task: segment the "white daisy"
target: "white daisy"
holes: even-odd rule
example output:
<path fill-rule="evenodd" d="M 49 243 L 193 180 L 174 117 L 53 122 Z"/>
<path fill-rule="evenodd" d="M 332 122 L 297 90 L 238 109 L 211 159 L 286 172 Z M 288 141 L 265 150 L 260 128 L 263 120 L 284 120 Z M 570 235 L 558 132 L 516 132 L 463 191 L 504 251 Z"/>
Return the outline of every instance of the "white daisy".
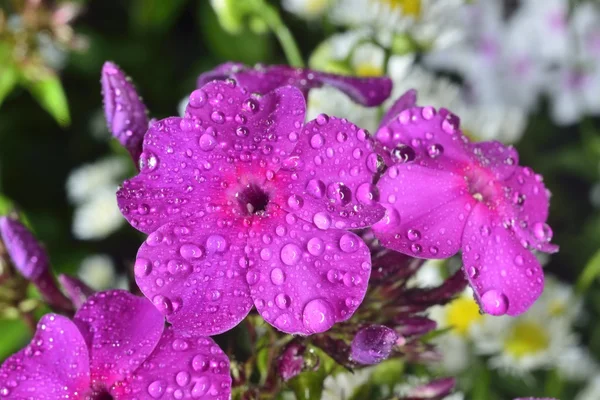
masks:
<path fill-rule="evenodd" d="M 407 33 L 423 45 L 439 48 L 444 47 L 459 40 L 463 35 L 464 28 L 458 17 L 460 8 L 464 4 L 464 0 L 448 0 L 444 1 L 430 0 L 338 0 L 332 8 L 330 12 L 331 19 L 334 23 L 354 27 L 369 27 L 394 34 L 402 34 Z"/>
<path fill-rule="evenodd" d="M 331 5 L 334 0 L 283 0 L 282 5 L 285 10 L 306 19 L 311 20 L 319 18 L 323 16 Z"/>
<path fill-rule="evenodd" d="M 98 291 L 117 288 L 123 289 L 127 289 L 127 281 L 125 277 L 117 274 L 114 263 L 108 255 L 101 254 L 97 254 L 86 257 L 81 263 L 77 274 L 82 281 L 91 288 Z"/>
<path fill-rule="evenodd" d="M 563 125 L 575 123 L 584 115 L 600 115 L 600 68 L 600 6 L 590 3 L 586 3 L 578 6 L 575 10 L 569 26 L 571 39 L 563 61 L 559 65 L 558 70 L 550 75 L 548 81 L 548 91 L 552 99 L 552 116 L 556 123 Z"/>
<path fill-rule="evenodd" d="M 104 238 L 123 225 L 124 219 L 119 210 L 116 199 L 117 186 L 128 171 L 127 161 L 118 157 L 109 157 L 91 164 L 85 165 L 73 171 L 67 179 L 66 187 L 69 200 L 75 205 L 72 230 L 75 237 L 84 240 Z"/>
<path fill-rule="evenodd" d="M 323 383 L 323 390 L 321 400 L 346 400 L 351 398 L 355 390 L 366 383 L 370 378 L 374 371 L 375 367 L 370 367 L 350 372 L 341 372 L 327 377 Z"/>
<path fill-rule="evenodd" d="M 600 399 L 600 375 L 596 374 L 596 375 L 587 385 L 582 391 L 577 394 L 575 400 L 596 400 Z"/>

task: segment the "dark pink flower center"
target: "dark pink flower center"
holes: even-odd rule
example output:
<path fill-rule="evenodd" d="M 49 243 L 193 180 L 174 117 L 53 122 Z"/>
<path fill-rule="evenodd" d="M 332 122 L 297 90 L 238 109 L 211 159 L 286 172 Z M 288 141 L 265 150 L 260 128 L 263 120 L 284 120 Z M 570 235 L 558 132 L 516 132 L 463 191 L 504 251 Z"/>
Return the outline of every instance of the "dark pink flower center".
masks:
<path fill-rule="evenodd" d="M 269 201 L 269 194 L 258 185 L 253 183 L 251 183 L 244 186 L 238 191 L 235 194 L 236 199 L 241 209 L 242 214 L 251 215 L 260 215 L 265 212 Z"/>
<path fill-rule="evenodd" d="M 107 391 L 105 390 L 101 390 L 103 391 L 95 391 L 90 395 L 85 399 L 87 400 L 113 400 L 113 398 L 111 394 Z"/>
<path fill-rule="evenodd" d="M 488 170 L 474 166 L 465 171 L 464 177 L 467 184 L 468 190 L 472 197 L 478 201 L 484 203 L 489 206 L 493 205 L 498 198 L 501 190 L 498 183 L 493 176 Z"/>

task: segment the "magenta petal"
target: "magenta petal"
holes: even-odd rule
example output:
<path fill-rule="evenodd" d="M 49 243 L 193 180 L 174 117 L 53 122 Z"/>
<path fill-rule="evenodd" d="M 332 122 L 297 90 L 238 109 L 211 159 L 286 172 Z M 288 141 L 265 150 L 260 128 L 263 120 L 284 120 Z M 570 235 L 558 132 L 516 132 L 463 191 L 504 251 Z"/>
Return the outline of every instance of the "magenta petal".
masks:
<path fill-rule="evenodd" d="M 304 119 L 306 105 L 304 97 L 297 88 L 290 86 L 280 87 L 261 96 L 252 95 L 233 81 L 214 81 L 191 93 L 185 116 L 194 119 L 199 125 L 200 133 L 213 136 L 213 139 L 209 142 L 200 137 L 200 147 L 208 148 L 218 145 L 237 154 L 246 154 L 260 155 L 270 162 L 275 164 L 277 159 L 287 157 L 296 144 Z"/>
<path fill-rule="evenodd" d="M 404 110 L 410 108 L 415 107 L 417 99 L 417 91 L 414 89 L 410 89 L 397 99 L 391 107 L 390 107 L 381 120 L 380 127 L 386 126 Z"/>
<path fill-rule="evenodd" d="M 353 360 L 359 363 L 368 365 L 373 364 L 377 364 L 388 358 L 393 349 L 398 336 L 396 332 L 392 329 L 382 325 L 370 325 L 358 331 L 352 341 L 351 346 L 351 356 Z"/>
<path fill-rule="evenodd" d="M 250 235 L 249 247 L 253 248 L 255 264 L 251 264 L 246 277 L 255 306 L 264 319 L 279 330 L 289 333 L 310 334 L 327 331 L 334 323 L 349 319 L 362 301 L 366 292 L 371 267 L 369 250 L 363 241 L 354 233 L 333 229 L 324 231 L 292 214 L 288 214 L 284 217 L 263 219 L 254 225 Z"/>
<path fill-rule="evenodd" d="M 472 158 L 482 167 L 491 170 L 497 180 L 503 180 L 512 176 L 518 168 L 518 154 L 513 146 L 506 146 L 500 142 L 496 141 L 489 141 L 487 142 L 478 142 L 472 144 Z"/>
<path fill-rule="evenodd" d="M 368 107 L 377 106 L 383 103 L 390 95 L 392 87 L 392 80 L 386 77 L 376 77 L 364 78 L 338 75 L 314 71 L 313 75 L 324 84 L 329 85 L 338 89 L 350 97 L 354 102 Z"/>
<path fill-rule="evenodd" d="M 198 89 L 202 87 L 208 83 L 215 80 L 224 80 L 231 77 L 232 79 L 234 73 L 246 68 L 244 64 L 235 62 L 226 62 L 215 67 L 215 68 L 200 75 L 197 80 L 197 87 Z"/>
<path fill-rule="evenodd" d="M 138 369 L 120 385 L 110 392 L 118 399 L 150 399 L 167 398 L 180 399 L 229 400 L 231 396 L 231 378 L 228 358 L 212 339 L 194 334 L 188 336 L 170 326 L 164 332 L 156 348 L 143 365 Z"/>
<path fill-rule="evenodd" d="M 376 134 L 376 139 L 391 151 L 398 145 L 410 146 L 415 152 L 421 164 L 437 168 L 464 166 L 472 162 L 470 152 L 469 141 L 460 130 L 460 122 L 458 117 L 445 109 L 436 110 L 432 107 L 412 107 L 402 111 L 386 125 L 380 127 Z"/>
<path fill-rule="evenodd" d="M 29 345 L 6 360 L 0 368 L 0 396 L 15 400 L 23 400 L 32 399 L 41 400 L 72 399 L 83 397 L 88 391 L 90 386 L 90 375 L 88 350 L 85 342 L 76 325 L 67 318 L 59 315 L 47 314 L 39 322 L 36 332 Z"/>
<path fill-rule="evenodd" d="M 62 274 L 58 276 L 58 280 L 66 294 L 71 301 L 75 308 L 78 309 L 84 304 L 88 297 L 89 297 L 95 293 L 95 291 L 87 286 L 87 285 L 80 280 L 76 278 L 66 275 Z"/>
<path fill-rule="evenodd" d="M 382 159 L 374 150 L 373 144 L 366 131 L 343 119 L 321 115 L 309 122 L 303 130 L 296 148 L 290 157 L 282 162 L 282 169 L 277 173 L 277 177 L 286 188 L 285 197 L 276 201 L 285 209 L 295 213 L 303 219 L 314 223 L 321 229 L 335 228 L 342 229 L 353 229 L 369 226 L 381 219 L 385 210 L 378 203 L 379 196 L 376 186 L 372 184 L 374 175 L 384 167 Z"/>
<path fill-rule="evenodd" d="M 162 334 L 164 326 L 164 320 L 162 316 L 148 300 L 134 295 L 122 290 L 113 290 L 95 294 L 77 311 L 74 320 L 81 332 L 88 346 L 90 353 L 90 366 L 93 390 L 109 389 L 114 383 L 123 379 L 141 365 L 148 356 L 154 349 Z"/>
<path fill-rule="evenodd" d="M 417 257 L 426 258 L 448 258 L 460 250 L 463 230 L 470 212 L 476 201 L 467 191 L 463 177 L 449 171 L 429 168 L 411 163 L 407 164 L 397 164 L 389 168 L 378 183 L 381 201 L 386 209 L 386 216 L 371 228 L 383 246 Z"/>
<path fill-rule="evenodd" d="M 221 194 L 223 190 L 221 184 L 226 176 L 236 176 L 235 166 L 228 162 L 226 154 L 217 146 L 214 137 L 207 133 L 201 135 L 196 131 L 197 127 L 192 119 L 168 118 L 156 122 L 147 132 L 144 143 L 144 150 L 140 158 L 140 173 L 132 179 L 125 181 L 117 193 L 117 201 L 123 215 L 135 228 L 145 233 L 151 233 L 166 223 L 185 219 L 205 210 L 210 205 L 225 198 Z"/>
<path fill-rule="evenodd" d="M 464 231 L 463 242 L 463 261 L 466 274 L 475 293 L 477 299 L 483 311 L 493 315 L 518 315 L 527 310 L 542 293 L 544 280 L 543 272 L 537 259 L 529 250 L 523 247 L 514 231 L 495 219 L 489 209 L 483 204 L 478 204 L 473 210 Z"/>
<path fill-rule="evenodd" d="M 134 269 L 137 284 L 144 293 L 177 329 L 185 332 L 209 336 L 227 331 L 243 320 L 252 307 L 248 286 L 248 268 L 251 263 L 244 250 L 246 243 L 244 227 L 232 226 L 231 218 L 219 218 L 213 214 L 207 214 L 176 223 L 167 224 L 149 236 L 139 250 Z"/>
<path fill-rule="evenodd" d="M 47 254 L 40 244 L 30 231 L 19 221 L 6 217 L 0 217 L 0 234 L 13 263 L 22 276 L 29 280 L 34 281 L 42 276 L 41 275 L 49 269 L 49 263 Z"/>
<path fill-rule="evenodd" d="M 103 67 L 101 77 L 102 90 L 103 94 L 105 115 L 109 130 L 129 152 L 136 163 L 142 150 L 142 141 L 148 126 L 147 110 L 130 80 L 117 65 L 111 62 L 106 62 Z"/>

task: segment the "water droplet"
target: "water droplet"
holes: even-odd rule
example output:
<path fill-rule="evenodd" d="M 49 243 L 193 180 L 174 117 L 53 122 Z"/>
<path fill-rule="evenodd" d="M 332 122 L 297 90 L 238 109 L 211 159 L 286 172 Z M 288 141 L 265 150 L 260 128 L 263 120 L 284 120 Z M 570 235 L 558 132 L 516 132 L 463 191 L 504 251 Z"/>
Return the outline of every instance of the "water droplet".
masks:
<path fill-rule="evenodd" d="M 477 277 L 478 273 L 478 271 L 476 267 L 474 266 L 472 266 L 468 268 L 468 273 L 469 277 L 473 279 Z"/>
<path fill-rule="evenodd" d="M 313 217 L 313 221 L 314 223 L 319 229 L 326 230 L 331 226 L 331 218 L 330 218 L 328 213 L 324 212 L 318 212 L 320 213 L 316 213 Z"/>
<path fill-rule="evenodd" d="M 444 149 L 443 148 L 440 144 L 431 144 L 429 147 L 428 145 L 427 152 L 430 158 L 436 158 L 442 154 L 443 154 Z"/>
<path fill-rule="evenodd" d="M 148 387 L 148 392 L 151 397 L 157 399 L 161 397 L 162 397 L 165 392 L 166 386 L 165 382 L 161 380 L 159 380 L 152 382 Z"/>
<path fill-rule="evenodd" d="M 246 275 L 246 280 L 249 285 L 253 285 L 257 283 L 259 279 L 257 272 L 250 270 L 252 271 L 248 271 Z"/>
<path fill-rule="evenodd" d="M 186 371 L 181 371 L 177 373 L 176 377 L 176 381 L 178 385 L 182 387 L 187 385 L 190 381 L 190 374 Z"/>
<path fill-rule="evenodd" d="M 291 303 L 291 299 L 287 294 L 283 293 L 279 293 L 276 297 L 275 300 L 275 304 L 281 309 L 285 309 L 290 307 Z"/>
<path fill-rule="evenodd" d="M 160 231 L 156 231 L 152 233 L 151 233 L 146 240 L 146 244 L 153 247 L 157 246 L 161 244 L 164 238 L 164 236 Z"/>
<path fill-rule="evenodd" d="M 210 388 L 210 383 L 209 379 L 205 376 L 201 376 L 196 382 L 193 387 L 192 390 L 191 394 L 193 398 L 198 398 L 205 395 L 209 390 Z"/>
<path fill-rule="evenodd" d="M 206 248 L 209 253 L 213 253 L 217 252 L 222 253 L 226 251 L 227 249 L 227 242 L 225 238 L 219 235 L 212 235 L 207 238 L 206 243 Z"/>
<path fill-rule="evenodd" d="M 152 269 L 152 265 L 150 261 L 146 259 L 142 258 L 138 258 L 135 262 L 134 267 L 134 272 L 137 277 L 143 277 L 147 276 L 151 273 Z"/>
<path fill-rule="evenodd" d="M 335 322 L 335 315 L 332 307 L 325 299 L 314 299 L 306 304 L 303 311 L 303 322 L 308 331 L 314 333 L 318 333 L 326 331 L 332 327 Z"/>
<path fill-rule="evenodd" d="M 327 278 L 329 282 L 334 283 L 335 283 L 339 282 L 340 278 L 340 274 L 338 270 L 334 269 L 330 269 L 327 273 Z"/>
<path fill-rule="evenodd" d="M 357 251 L 359 247 L 360 243 L 360 239 L 355 235 L 350 233 L 347 233 L 341 236 L 339 244 L 341 250 L 347 253 L 352 253 Z"/>
<path fill-rule="evenodd" d="M 206 92 L 205 91 L 201 89 L 197 89 L 192 92 L 189 99 L 189 106 L 195 108 L 199 108 L 203 107 L 206 102 L 207 96 Z"/>
<path fill-rule="evenodd" d="M 325 245 L 324 241 L 320 238 L 318 237 L 314 237 L 309 240 L 307 244 L 307 249 L 310 254 L 314 256 L 318 256 L 322 255 L 325 250 Z"/>
<path fill-rule="evenodd" d="M 344 205 L 348 204 L 351 200 L 351 189 L 341 182 L 335 182 L 327 185 L 327 196 L 333 203 L 337 204 Z"/>
<path fill-rule="evenodd" d="M 275 285 L 280 285 L 284 283 L 285 279 L 285 273 L 279 268 L 274 268 L 271 272 L 270 276 L 271 278 L 271 282 Z"/>
<path fill-rule="evenodd" d="M 503 315 L 507 313 L 509 303 L 507 297 L 502 293 L 496 290 L 489 290 L 484 293 L 481 298 L 481 302 L 483 311 L 489 314 L 497 316 Z"/>
<path fill-rule="evenodd" d="M 260 252 L 260 256 L 263 261 L 267 261 L 271 259 L 272 255 L 272 251 L 268 248 L 263 248 Z"/>
<path fill-rule="evenodd" d="M 213 149 L 214 149 L 217 144 L 217 141 L 215 137 L 207 133 L 205 133 L 200 136 L 199 143 L 200 148 L 204 151 L 209 151 Z"/>
<path fill-rule="evenodd" d="M 321 148 L 324 145 L 325 141 L 322 135 L 317 133 L 318 134 L 315 134 L 311 137 L 310 144 L 312 148 L 317 149 Z"/>
<path fill-rule="evenodd" d="M 287 201 L 288 206 L 293 210 L 296 211 L 300 210 L 303 206 L 304 202 L 303 198 L 299 195 L 295 194 L 289 197 Z"/>
<path fill-rule="evenodd" d="M 518 266 L 522 266 L 524 262 L 523 256 L 517 255 L 514 260 L 514 263 Z"/>
<path fill-rule="evenodd" d="M 411 244 L 411 251 L 416 254 L 420 253 L 422 250 L 422 246 L 416 243 L 412 243 L 414 244 Z"/>
<path fill-rule="evenodd" d="M 418 230 L 414 229 L 409 229 L 407 232 L 407 238 L 411 241 L 415 241 L 420 239 L 421 238 L 421 234 Z"/>
<path fill-rule="evenodd" d="M 379 199 L 379 194 L 378 190 L 376 186 L 370 183 L 363 183 L 357 188 L 356 192 L 356 196 L 359 201 L 360 202 L 366 205 L 372 205 L 376 204 Z"/>
<path fill-rule="evenodd" d="M 325 193 L 326 188 L 324 183 L 320 180 L 315 179 L 311 179 L 307 184 L 306 189 L 307 193 L 308 193 L 315 198 L 319 199 L 323 197 Z"/>
<path fill-rule="evenodd" d="M 432 245 L 429 249 L 430 253 L 433 255 L 434 255 L 438 254 L 439 250 L 437 247 L 433 246 Z"/>
<path fill-rule="evenodd" d="M 398 144 L 392 151 L 392 155 L 394 159 L 398 162 L 402 163 L 409 162 L 415 160 L 416 154 L 413 148 L 402 144 Z"/>
<path fill-rule="evenodd" d="M 383 171 L 385 167 L 385 162 L 382 156 L 378 154 L 375 153 L 371 153 L 367 158 L 366 163 L 367 167 L 371 172 L 375 173 Z"/>
<path fill-rule="evenodd" d="M 316 120 L 317 124 L 321 126 L 326 125 L 329 121 L 329 116 L 325 114 L 319 114 L 316 118 Z"/>
<path fill-rule="evenodd" d="M 180 248 L 179 252 L 182 257 L 188 260 L 191 260 L 200 258 L 203 256 L 203 252 L 201 248 L 199 246 L 192 244 L 183 244 Z"/>
<path fill-rule="evenodd" d="M 199 355 L 194 356 L 192 360 L 192 367 L 194 371 L 201 372 L 207 371 L 209 367 L 209 362 L 205 356 L 201 354 L 197 354 Z"/>
<path fill-rule="evenodd" d="M 548 242 L 550 242 L 552 238 L 553 234 L 553 232 L 549 225 L 545 223 L 537 222 L 539 223 L 534 224 L 533 229 L 534 234 L 537 239 L 541 241 Z"/>
<path fill-rule="evenodd" d="M 173 310 L 173 306 L 171 300 L 165 296 L 161 295 L 157 295 L 153 297 L 152 301 L 156 308 L 162 313 L 166 315 L 172 314 Z"/>
<path fill-rule="evenodd" d="M 289 243 L 282 247 L 280 254 L 280 257 L 283 263 L 290 266 L 297 264 L 301 258 L 302 252 L 300 248 L 296 245 L 292 243 Z"/>

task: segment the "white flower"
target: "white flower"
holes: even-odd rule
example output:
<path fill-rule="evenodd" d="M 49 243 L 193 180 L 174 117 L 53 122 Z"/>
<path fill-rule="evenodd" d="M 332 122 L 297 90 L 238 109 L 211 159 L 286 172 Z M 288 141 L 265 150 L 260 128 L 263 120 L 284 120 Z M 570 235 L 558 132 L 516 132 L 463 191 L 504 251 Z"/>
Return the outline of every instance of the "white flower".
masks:
<path fill-rule="evenodd" d="M 323 386 L 323 391 L 321 400 L 346 400 L 351 398 L 355 390 L 367 382 L 373 373 L 375 367 L 371 367 L 349 372 L 343 372 L 333 375 L 328 376 L 324 381 Z"/>
<path fill-rule="evenodd" d="M 421 44 L 438 48 L 444 47 L 459 40 L 463 35 L 464 27 L 458 17 L 460 8 L 464 4 L 464 0 L 363 0 L 338 0 L 329 12 L 333 23 L 354 27 L 369 27 L 394 34 L 408 33 Z"/>
<path fill-rule="evenodd" d="M 595 115 L 600 115 L 600 66 L 600 8 L 596 5 L 586 2 L 575 9 L 570 25 L 570 42 L 564 58 L 560 64 L 558 70 L 550 75 L 548 81 L 548 92 L 552 100 L 552 116 L 556 123 L 563 125 L 575 123 L 583 116 L 588 114 Z"/>
<path fill-rule="evenodd" d="M 292 13 L 309 20 L 316 19 L 324 15 L 330 6 L 333 0 L 283 0 L 282 5 L 285 10 Z"/>
<path fill-rule="evenodd" d="M 127 289 L 127 283 L 125 277 L 117 275 L 114 264 L 108 255 L 100 254 L 96 254 L 85 258 L 81 263 L 78 273 L 79 278 L 87 285 L 91 288 L 98 291 L 103 290 L 117 288 Z"/>
<path fill-rule="evenodd" d="M 600 399 L 600 375 L 597 374 L 580 393 L 576 396 L 575 400 L 596 400 Z"/>
<path fill-rule="evenodd" d="M 392 95 L 386 107 L 390 106 L 397 98 L 410 89 L 416 89 L 418 93 L 418 104 L 447 108 L 460 117 L 461 127 L 467 134 L 480 140 L 499 140 L 506 143 L 511 143 L 516 141 L 521 137 L 526 125 L 526 116 L 522 109 L 509 105 L 499 104 L 495 106 L 491 104 L 474 103 L 467 100 L 463 88 L 447 79 L 436 75 L 415 63 L 415 55 L 391 56 L 388 66 L 388 72 L 394 83 Z"/>
<path fill-rule="evenodd" d="M 68 178 L 66 184 L 67 194 L 70 200 L 76 207 L 74 213 L 72 230 L 76 238 L 84 240 L 104 238 L 123 225 L 124 219 L 119 210 L 116 199 L 117 186 L 128 170 L 127 161 L 118 157 L 109 157 L 92 164 L 83 166 L 73 171 Z"/>
<path fill-rule="evenodd" d="M 495 0 L 482 0 L 477 3 L 464 8 L 464 22 L 468 29 L 466 40 L 454 46 L 426 55 L 426 63 L 431 66 L 458 73 L 464 78 L 471 92 L 473 103 L 497 107 L 514 106 L 529 111 L 537 105 L 538 98 L 547 78 L 545 66 L 540 63 L 532 53 L 525 32 L 517 29 L 523 25 L 516 24 L 512 27 L 504 21 L 502 2 Z"/>

